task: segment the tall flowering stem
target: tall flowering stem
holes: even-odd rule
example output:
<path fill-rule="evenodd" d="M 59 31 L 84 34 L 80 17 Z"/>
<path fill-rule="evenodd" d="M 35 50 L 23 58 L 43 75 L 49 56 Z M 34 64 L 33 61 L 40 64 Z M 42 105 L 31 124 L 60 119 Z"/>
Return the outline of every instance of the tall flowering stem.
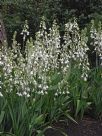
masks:
<path fill-rule="evenodd" d="M 65 34 L 64 38 L 65 42 L 65 45 L 68 51 L 70 60 L 73 64 L 74 61 L 74 67 L 79 67 L 77 68 L 82 69 L 82 73 L 81 77 L 86 81 L 88 77 L 89 65 L 87 52 L 89 49 L 87 45 L 87 43 L 88 39 L 86 35 L 87 31 L 86 29 L 81 31 L 80 32 L 79 27 L 75 19 L 74 22 L 70 22 L 65 25 Z"/>

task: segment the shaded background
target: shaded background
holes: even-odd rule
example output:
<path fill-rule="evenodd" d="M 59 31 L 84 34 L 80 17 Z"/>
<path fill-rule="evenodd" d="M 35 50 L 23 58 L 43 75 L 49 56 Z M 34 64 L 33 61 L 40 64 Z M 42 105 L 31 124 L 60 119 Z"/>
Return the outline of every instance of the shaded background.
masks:
<path fill-rule="evenodd" d="M 73 19 L 73 17 L 77 17 L 78 23 L 80 28 L 83 29 L 84 27 L 88 27 L 89 29 L 91 19 L 94 19 L 96 23 L 96 25 L 99 20 L 102 20 L 102 0 L 9 0 L 3 1 L 5 0 L 0 0 L 0 11 L 3 17 L 4 25 L 6 30 L 8 42 L 9 46 L 11 44 L 14 31 L 17 31 L 18 33 L 18 34 L 17 38 L 20 43 L 21 41 L 21 39 L 20 34 L 22 30 L 24 23 L 25 20 L 28 20 L 29 25 L 30 37 L 31 35 L 34 39 L 35 33 L 35 32 L 39 30 L 39 24 L 42 18 L 42 16 L 45 16 L 48 28 L 49 27 L 50 27 L 54 19 L 56 19 L 60 27 L 60 34 L 63 38 L 64 32 L 64 24 L 70 20 L 68 19 Z M 89 57 L 93 66 L 95 65 L 95 60 L 94 62 L 95 56 L 95 54 L 91 54 L 91 52 L 89 52 Z M 91 50 L 93 50 L 93 48 L 89 45 Z M 64 40 L 60 41 L 63 42 L 63 41 Z"/>

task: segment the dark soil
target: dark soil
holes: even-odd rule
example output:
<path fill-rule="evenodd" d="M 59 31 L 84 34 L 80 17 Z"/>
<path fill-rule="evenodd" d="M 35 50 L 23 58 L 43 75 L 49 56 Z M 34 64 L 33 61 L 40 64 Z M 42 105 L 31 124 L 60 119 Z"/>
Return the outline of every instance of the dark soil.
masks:
<path fill-rule="evenodd" d="M 84 117 L 84 118 L 83 120 L 78 122 L 78 124 L 74 123 L 72 123 L 72 122 L 68 124 L 68 125 L 64 122 L 55 123 L 54 126 L 55 129 L 48 129 L 45 134 L 45 136 L 64 136 L 60 131 L 62 131 L 68 135 L 69 136 L 102 136 L 102 121 L 99 121 L 88 117 Z M 59 129 L 59 132 L 58 130 L 56 129 Z"/>

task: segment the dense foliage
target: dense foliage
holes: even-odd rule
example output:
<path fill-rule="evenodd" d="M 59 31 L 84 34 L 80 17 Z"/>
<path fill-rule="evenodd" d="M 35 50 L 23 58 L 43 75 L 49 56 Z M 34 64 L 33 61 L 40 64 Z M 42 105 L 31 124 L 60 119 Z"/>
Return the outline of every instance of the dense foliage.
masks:
<path fill-rule="evenodd" d="M 32 1 L 26 0 L 27 1 L 21 0 L 1 0 L 0 3 L 0 9 L 4 17 L 4 20 L 7 32 L 9 33 L 8 37 L 10 37 L 14 32 L 16 30 L 19 32 L 23 25 L 25 20 L 28 20 L 30 25 L 30 29 L 31 35 L 35 34 L 36 30 L 37 32 L 39 28 L 38 27 L 42 16 L 45 16 L 47 21 L 48 25 L 51 25 L 53 21 L 53 19 L 56 19 L 61 28 L 62 31 L 63 29 L 63 24 L 64 24 L 70 19 L 75 16 L 76 17 L 78 18 L 78 21 L 81 27 L 83 27 L 88 23 L 89 23 L 91 19 L 100 20 L 101 20 L 102 8 L 102 1 L 100 0 L 30 0 Z"/>
<path fill-rule="evenodd" d="M 102 119 L 102 22 L 102 0 L 0 0 L 0 33 L 0 38 L 2 38 L 2 34 L 4 34 L 4 38 L 0 42 L 0 135 L 5 136 L 44 136 L 44 133 L 47 129 L 52 127 L 53 122 L 64 119 L 68 122 L 69 119 L 75 122 L 78 118 L 82 119 L 85 114 L 91 115 L 95 118 Z M 8 40 L 6 42 L 6 34 Z M 60 132 L 65 135 L 61 130 Z M 6 28 L 7 35 L 5 32 Z"/>
<path fill-rule="evenodd" d="M 17 41 L 15 39 L 17 33 L 14 34 L 12 48 L 8 49 L 6 45 L 3 46 L 0 52 L 0 116 L 0 133 L 5 135 L 5 134 L 17 136 L 29 136 L 33 135 L 42 136 L 46 129 L 50 127 L 53 122 L 57 120 L 61 117 L 66 118 L 73 120 L 73 118 L 82 118 L 85 113 L 92 111 L 93 115 L 97 118 L 102 118 L 102 61 L 102 47 L 101 49 L 102 37 L 99 35 L 102 35 L 102 29 L 100 23 L 98 29 L 95 28 L 94 21 L 92 21 L 91 28 L 89 33 L 92 45 L 95 45 L 94 51 L 97 53 L 96 58 L 96 62 L 99 56 L 100 64 L 96 63 L 95 69 L 90 69 L 90 65 L 87 53 L 90 49 L 89 50 L 88 44 L 87 29 L 80 30 L 76 20 L 69 22 L 65 24 L 64 42 L 62 47 L 60 41 L 60 34 L 59 27 L 54 20 L 52 27 L 46 30 L 46 25 L 45 21 L 41 21 L 40 28 L 38 32 L 36 32 L 36 37 L 34 41 L 31 39 L 27 41 L 27 44 L 24 52 L 21 53 L 20 46 L 17 45 Z M 24 34 L 23 40 L 25 40 L 25 36 Z"/>

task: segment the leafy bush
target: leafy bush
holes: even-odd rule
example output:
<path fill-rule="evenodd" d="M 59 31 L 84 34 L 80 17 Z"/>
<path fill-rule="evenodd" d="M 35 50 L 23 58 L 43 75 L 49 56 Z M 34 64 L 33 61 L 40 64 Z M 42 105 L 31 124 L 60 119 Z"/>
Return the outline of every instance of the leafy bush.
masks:
<path fill-rule="evenodd" d="M 36 34 L 35 41 L 33 41 L 31 37 L 26 43 L 25 52 L 21 52 L 21 50 L 15 39 L 16 35 L 16 31 L 13 37 L 13 41 L 12 48 L 9 48 L 5 45 L 1 48 L 0 53 L 0 111 L 0 130 L 2 134 L 8 133 L 12 135 L 18 136 L 22 136 L 26 135 L 31 136 L 32 134 L 37 135 L 43 135 L 44 131 L 46 131 L 47 127 L 53 123 L 53 121 L 57 121 L 61 117 L 66 117 L 72 120 L 74 119 L 70 116 L 73 111 L 75 119 L 79 116 L 82 118 L 84 114 L 91 106 L 93 104 L 96 106 L 95 111 L 99 113 L 100 116 L 102 112 L 99 108 L 101 105 L 101 91 L 98 90 L 101 89 L 101 67 L 99 71 L 99 74 L 91 71 L 87 53 L 89 50 L 87 43 L 88 42 L 87 31 L 86 29 L 80 31 L 79 27 L 75 19 L 73 22 L 69 22 L 65 25 L 65 29 L 64 42 L 61 46 L 60 41 L 60 34 L 59 27 L 54 20 L 52 27 L 48 30 L 44 21 L 41 21 L 40 26 L 40 30 Z M 99 36 L 99 41 L 96 46 L 99 47 L 94 49 L 100 57 L 101 51 L 100 45 L 101 41 Z M 90 33 L 92 40 L 92 42 L 96 44 L 96 37 L 93 36 L 93 27 L 95 31 L 93 24 Z M 98 76 L 95 80 L 94 74 Z M 97 33 L 97 34 L 101 32 L 101 28 Z M 97 89 L 100 93 L 95 93 Z M 25 40 L 24 36 L 22 40 Z"/>
<path fill-rule="evenodd" d="M 92 102 L 92 103 L 94 114 L 93 116 L 97 116 L 96 117 L 101 119 L 102 117 L 102 68 L 96 68 L 98 69 L 93 69 L 91 73 L 91 80 L 90 95 L 90 99 Z"/>
<path fill-rule="evenodd" d="M 50 27 L 52 23 L 55 18 L 58 22 L 61 28 L 61 35 L 63 35 L 63 28 L 65 23 L 69 21 L 72 17 L 77 17 L 78 19 L 78 23 L 80 24 L 81 28 L 83 28 L 92 20 L 90 19 L 94 19 L 97 21 L 102 20 L 101 18 L 102 10 L 102 1 L 100 0 L 91 0 L 93 1 L 85 0 L 63 0 L 65 1 L 59 0 L 44 0 L 40 1 L 32 0 L 33 1 L 26 0 L 26 2 L 22 0 L 17 0 L 16 2 L 13 0 L 5 0 L 7 1 L 1 0 L 0 3 L 0 8 L 3 15 L 6 28 L 8 35 L 9 43 L 10 41 L 14 31 L 17 30 L 18 32 L 18 34 L 21 30 L 25 20 L 28 20 L 30 25 L 30 34 L 34 36 L 36 31 L 38 31 L 39 27 L 38 28 L 42 16 L 45 16 L 47 20 L 47 23 Z"/>
<path fill-rule="evenodd" d="M 1 101 L 1 131 L 8 132 L 9 132 L 18 136 L 27 135 L 32 135 L 33 131 L 39 133 L 37 134 L 42 133 L 43 128 L 44 128 L 56 120 L 61 116 L 66 116 L 65 115 L 71 119 L 72 119 L 69 114 L 69 98 L 67 94 L 69 93 L 67 87 L 67 82 L 65 82 L 65 78 L 63 68 L 68 66 L 68 62 L 63 65 L 59 71 L 59 67 L 58 57 L 59 49 L 59 33 L 57 28 L 56 23 L 55 23 L 52 28 L 50 33 L 47 37 L 45 30 L 44 32 L 45 27 L 44 24 L 41 24 L 42 28 L 39 32 L 36 33 L 36 40 L 33 45 L 32 39 L 28 45 L 26 46 L 26 50 L 25 59 L 23 56 L 20 51 L 20 49 L 17 45 L 17 43 L 14 39 L 13 42 L 12 49 L 7 49 L 6 45 L 3 47 L 1 52 L 0 53 L 1 58 L 0 59 L 0 64 L 1 70 L 0 74 L 1 78 L 0 85 L 1 91 L 0 93 L 1 97 L 0 101 Z M 46 43 L 48 42 L 46 38 L 48 38 L 50 43 L 47 43 L 51 45 L 53 46 L 46 47 Z M 45 37 L 41 34 L 44 34 L 45 32 Z M 62 59 L 65 59 L 64 55 Z M 5 103 L 5 106 L 2 104 L 3 103 Z M 62 86 L 63 88 L 65 90 L 62 90 Z M 9 121 L 9 126 L 8 124 Z"/>

